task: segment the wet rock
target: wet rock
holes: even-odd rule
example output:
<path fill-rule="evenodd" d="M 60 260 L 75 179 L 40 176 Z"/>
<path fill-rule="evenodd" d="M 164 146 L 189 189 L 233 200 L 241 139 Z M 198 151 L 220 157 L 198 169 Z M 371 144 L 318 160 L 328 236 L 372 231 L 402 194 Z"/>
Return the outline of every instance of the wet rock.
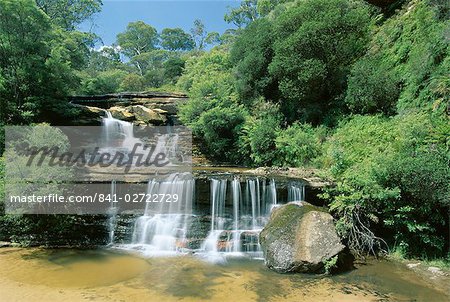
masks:
<path fill-rule="evenodd" d="M 343 264 L 344 257 L 340 255 L 345 255 L 345 247 L 340 241 L 335 229 L 332 216 L 324 210 L 305 202 L 292 202 L 274 209 L 267 225 L 262 231 L 260 235 L 260 241 L 264 254 L 266 265 L 271 269 L 281 273 L 296 272 L 308 273 L 323 272 L 324 268 L 324 262 L 338 255 L 338 263 Z"/>
<path fill-rule="evenodd" d="M 129 243 L 132 241 L 133 231 L 133 227 L 135 222 L 140 215 L 141 214 L 120 214 L 116 216 L 116 223 L 114 231 L 114 243 L 117 244 L 124 244 Z"/>
<path fill-rule="evenodd" d="M 134 115 L 131 113 L 129 108 L 127 107 L 122 107 L 116 106 L 109 108 L 109 112 L 110 111 L 112 116 L 117 119 L 126 121 L 130 121 L 134 120 Z"/>
<path fill-rule="evenodd" d="M 78 113 L 75 119 L 68 122 L 72 125 L 81 126 L 96 126 L 101 125 L 102 118 L 105 114 L 105 110 L 97 107 L 77 105 L 78 104 L 72 104 L 72 106 L 76 107 L 78 111 Z"/>
<path fill-rule="evenodd" d="M 167 117 L 159 112 L 152 109 L 147 108 L 141 105 L 131 106 L 131 111 L 135 118 L 138 122 L 149 123 L 153 124 L 154 125 L 162 125 L 166 123 L 167 121 Z"/>

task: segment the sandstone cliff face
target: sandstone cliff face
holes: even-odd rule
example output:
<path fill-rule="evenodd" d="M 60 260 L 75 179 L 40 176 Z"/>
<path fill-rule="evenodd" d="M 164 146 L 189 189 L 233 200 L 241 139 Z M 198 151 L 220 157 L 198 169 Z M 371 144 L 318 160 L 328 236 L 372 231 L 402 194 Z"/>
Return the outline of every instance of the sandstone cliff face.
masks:
<path fill-rule="evenodd" d="M 71 98 L 71 103 L 79 109 L 80 113 L 76 119 L 69 123 L 73 125 L 101 125 L 101 117 L 105 115 L 105 110 L 109 110 L 114 118 L 134 123 L 137 125 L 149 124 L 157 126 L 171 124 L 179 125 L 177 116 L 178 106 L 187 100 L 186 96 L 182 94 L 157 92 L 149 92 L 147 93 L 127 93 L 87 96 L 75 96 Z"/>

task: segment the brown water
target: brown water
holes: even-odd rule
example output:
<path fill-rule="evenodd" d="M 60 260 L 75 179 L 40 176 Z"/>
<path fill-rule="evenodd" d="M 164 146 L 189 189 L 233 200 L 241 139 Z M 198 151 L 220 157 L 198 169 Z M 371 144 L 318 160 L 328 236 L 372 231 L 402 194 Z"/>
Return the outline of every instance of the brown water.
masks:
<path fill-rule="evenodd" d="M 190 256 L 145 259 L 134 255 L 107 250 L 83 251 L 69 250 L 16 249 L 15 248 L 0 249 L 0 301 L 222 301 L 410 301 L 450 301 L 450 292 L 446 289 L 437 289 L 400 263 L 382 261 L 372 261 L 350 272 L 336 276 L 328 277 L 296 274 L 290 275 L 281 275 L 266 269 L 261 261 L 239 260 L 230 260 L 224 265 L 210 264 Z"/>

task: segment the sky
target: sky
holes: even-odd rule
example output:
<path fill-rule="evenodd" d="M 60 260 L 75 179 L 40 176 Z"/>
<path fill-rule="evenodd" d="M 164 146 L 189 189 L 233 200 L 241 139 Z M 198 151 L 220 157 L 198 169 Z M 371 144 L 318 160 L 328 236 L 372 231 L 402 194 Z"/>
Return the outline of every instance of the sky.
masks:
<path fill-rule="evenodd" d="M 115 42 L 117 34 L 124 31 L 129 22 L 141 20 L 155 27 L 159 32 L 164 28 L 168 27 L 172 28 L 176 27 L 180 27 L 188 32 L 192 26 L 195 19 L 201 19 L 205 25 L 207 32 L 215 31 L 222 34 L 226 29 L 234 27 L 230 24 L 227 24 L 223 18 L 229 7 L 237 7 L 240 2 L 236 0 L 232 1 L 210 0 L 199 1 L 185 0 L 103 0 L 103 4 L 102 11 L 91 18 L 92 20 L 87 21 L 80 25 L 80 29 L 84 31 L 92 31 L 101 37 L 104 45 L 110 45 Z"/>

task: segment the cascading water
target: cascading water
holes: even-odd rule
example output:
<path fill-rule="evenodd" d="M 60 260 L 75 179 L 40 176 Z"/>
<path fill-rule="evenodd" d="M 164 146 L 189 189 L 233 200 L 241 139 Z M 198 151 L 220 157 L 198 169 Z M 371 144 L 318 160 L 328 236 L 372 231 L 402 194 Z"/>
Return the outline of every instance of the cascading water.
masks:
<path fill-rule="evenodd" d="M 245 183 L 245 192 L 242 194 L 240 179 L 236 177 L 231 181 L 231 199 L 227 199 L 227 180 L 211 179 L 211 228 L 207 238 L 202 246 L 201 250 L 205 252 L 221 253 L 230 255 L 235 254 L 247 254 L 256 257 L 262 257 L 262 252 L 259 245 L 259 233 L 267 222 L 271 210 L 277 203 L 277 199 L 275 182 L 272 178 L 268 184 L 265 179 L 255 178 L 247 179 Z M 227 200 L 232 202 L 228 202 L 227 208 Z"/>
<path fill-rule="evenodd" d="M 208 252 L 218 252 L 219 244 L 219 238 L 223 232 L 225 219 L 224 220 L 225 206 L 226 196 L 227 180 L 222 180 L 212 179 L 211 182 L 211 229 L 205 241 L 202 246 L 202 249 Z"/>
<path fill-rule="evenodd" d="M 105 110 L 106 117 L 102 118 L 103 130 L 102 137 L 103 145 L 108 149 L 116 151 L 124 151 L 128 152 L 131 151 L 135 143 L 140 141 L 134 137 L 133 124 L 131 123 L 113 118 L 111 112 Z"/>
<path fill-rule="evenodd" d="M 114 242 L 114 236 L 116 225 L 117 219 L 117 211 L 116 202 L 111 202 L 110 207 L 108 211 L 109 218 L 108 219 L 108 226 L 109 238 L 108 242 L 111 246 Z M 110 196 L 115 196 L 116 194 L 116 181 L 113 180 L 111 183 L 111 187 Z"/>
<path fill-rule="evenodd" d="M 213 261 L 217 261 L 217 254 L 221 257 L 225 255 L 249 255 L 253 257 L 262 257 L 262 252 L 259 243 L 259 233 L 266 224 L 272 209 L 278 205 L 280 201 L 277 195 L 277 187 L 274 179 L 251 177 L 244 179 L 235 176 L 232 180 L 215 178 L 210 179 L 210 221 L 207 230 L 201 225 L 207 223 L 208 214 L 197 212 L 197 206 L 194 200 L 195 181 L 191 173 L 173 173 L 164 178 L 154 178 L 149 180 L 147 187 L 147 196 L 154 196 L 169 195 L 178 197 L 176 202 L 146 202 L 144 214 L 134 222 L 131 243 L 120 246 L 129 249 L 137 249 L 148 255 L 171 255 L 191 251 L 208 257 L 212 255 Z M 132 150 L 135 144 L 142 142 L 134 137 L 133 124 L 113 118 L 110 112 L 105 111 L 107 116 L 103 118 L 103 130 L 102 139 L 104 147 L 111 151 L 127 153 Z M 157 135 L 155 153 L 175 154 L 178 142 L 178 134 L 173 133 L 169 127 L 165 134 Z M 287 199 L 281 201 L 298 201 L 306 199 L 304 185 L 300 182 L 290 182 L 287 187 Z M 109 233 L 109 244 L 113 245 L 114 241 L 118 207 L 112 202 L 109 211 L 108 227 Z M 193 221 L 200 225 L 200 234 L 193 235 Z M 111 187 L 111 194 L 116 195 L 116 184 L 113 180 Z"/>
<path fill-rule="evenodd" d="M 233 230 L 233 252 L 239 252 L 240 245 L 241 245 L 239 229 L 239 215 L 240 203 L 242 199 L 242 195 L 241 190 L 240 183 L 238 178 L 234 178 L 232 182 L 233 204 L 233 215 L 234 219 Z"/>
<path fill-rule="evenodd" d="M 194 180 L 190 174 L 186 173 L 169 175 L 166 179 L 158 180 L 153 179 L 149 181 L 147 193 L 150 197 L 163 195 L 172 197 L 177 196 L 177 201 L 165 202 L 158 202 L 156 206 L 152 203 L 146 203 L 144 215 L 138 218 L 135 223 L 132 238 L 132 245 L 136 248 L 143 250 L 149 255 L 160 254 L 172 254 L 186 248 L 186 244 L 187 234 L 189 230 L 189 222 L 192 215 L 192 202 L 194 194 Z"/>
<path fill-rule="evenodd" d="M 172 130 L 172 126 L 167 125 L 166 129 L 166 133 L 159 135 L 156 144 L 155 154 L 160 153 L 162 153 L 161 152 L 165 154 L 170 158 L 170 157 L 174 157 L 177 153 L 177 149 L 179 137 L 179 133 L 174 133 Z"/>
<path fill-rule="evenodd" d="M 216 262 L 223 262 L 226 256 L 238 256 L 245 255 L 255 258 L 262 258 L 262 253 L 259 243 L 259 233 L 268 221 L 272 209 L 278 205 L 280 201 L 277 195 L 277 187 L 274 179 L 253 177 L 245 179 L 236 176 L 232 179 L 218 178 L 209 179 L 209 213 L 195 202 L 195 181 L 191 173 L 179 173 L 170 175 L 162 179 L 152 179 L 148 181 L 147 192 L 150 196 L 156 194 L 175 194 L 179 196 L 178 202 L 166 203 L 146 203 L 144 214 L 135 221 L 132 234 L 131 243 L 119 247 L 129 249 L 138 250 L 148 256 L 169 255 L 192 252 L 209 261 Z M 282 203 L 287 201 L 304 199 L 304 185 L 300 182 L 292 182 L 287 185 L 287 194 L 282 195 Z"/>
<path fill-rule="evenodd" d="M 116 152 L 121 152 L 125 154 L 131 151 L 135 143 L 140 141 L 134 137 L 133 130 L 133 124 L 113 118 L 111 112 L 105 110 L 105 116 L 102 120 L 102 136 L 101 138 L 103 146 L 103 150 L 113 154 Z M 114 243 L 114 236 L 117 219 L 117 211 L 116 202 L 111 202 L 107 215 L 109 216 L 107 224 L 109 235 L 108 244 L 111 245 Z M 116 181 L 111 181 L 111 187 L 110 196 L 116 196 Z"/>
<path fill-rule="evenodd" d="M 305 187 L 303 184 L 293 182 L 295 183 L 290 183 L 288 186 L 288 202 L 297 201 L 304 201 L 305 199 Z"/>
<path fill-rule="evenodd" d="M 277 206 L 277 197 L 275 180 L 273 179 L 270 180 L 269 190 L 267 193 L 267 198 L 269 199 L 270 203 L 270 207 L 269 211 L 270 213 L 272 209 Z"/>
<path fill-rule="evenodd" d="M 126 154 L 132 151 L 135 146 L 138 153 L 147 153 L 142 147 L 144 145 L 142 141 L 134 136 L 134 128 L 133 123 L 128 122 L 117 119 L 112 116 L 111 112 L 105 110 L 105 116 L 102 120 L 102 140 L 104 151 L 108 151 L 112 153 L 119 152 Z M 177 153 L 177 149 L 179 137 L 179 134 L 172 131 L 172 126 L 167 126 L 162 132 L 162 134 L 155 134 L 156 138 L 154 154 L 162 153 L 166 154 L 167 158 L 173 158 Z"/>

